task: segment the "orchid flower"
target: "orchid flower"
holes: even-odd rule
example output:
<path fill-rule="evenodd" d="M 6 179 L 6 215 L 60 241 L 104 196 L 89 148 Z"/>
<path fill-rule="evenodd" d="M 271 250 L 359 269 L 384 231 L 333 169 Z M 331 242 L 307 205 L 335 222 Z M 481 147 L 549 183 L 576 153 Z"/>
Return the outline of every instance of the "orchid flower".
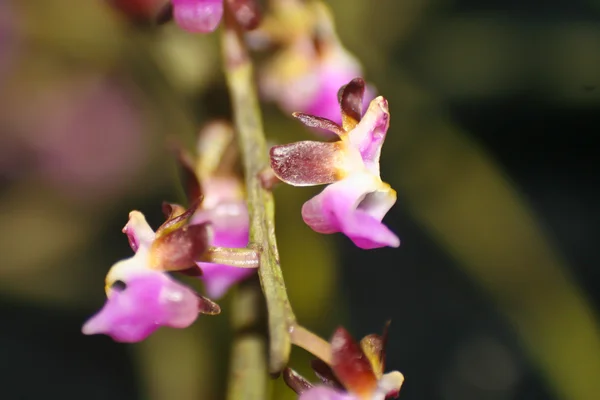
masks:
<path fill-rule="evenodd" d="M 105 334 L 120 342 L 135 342 L 143 340 L 161 326 L 184 328 L 192 324 L 200 313 L 212 315 L 220 313 L 219 305 L 206 298 L 198 295 L 191 289 L 171 278 L 166 272 L 184 270 L 194 265 L 195 261 L 208 247 L 209 232 L 206 224 L 188 225 L 188 221 L 195 208 L 195 204 L 191 209 L 177 215 L 181 210 L 172 208 L 170 217 L 155 233 L 146 221 L 142 213 L 135 211 L 130 212 L 129 221 L 123 229 L 136 255 L 113 265 L 106 277 L 105 288 L 107 300 L 103 308 L 83 325 L 83 334 Z"/>
<path fill-rule="evenodd" d="M 266 100 L 276 102 L 283 111 L 291 113 L 295 111 L 320 116 L 341 123 L 337 99 L 338 89 L 353 78 L 362 75 L 362 68 L 358 60 L 344 48 L 336 34 L 332 14 L 321 1 L 308 4 L 295 4 L 298 12 L 294 13 L 288 10 L 280 17 L 279 24 L 286 26 L 283 34 L 272 28 L 275 22 L 265 26 L 264 38 L 255 39 L 266 41 L 273 35 L 275 41 L 285 41 L 283 47 L 263 69 L 259 81 L 261 92 Z M 367 100 L 374 98 L 374 89 L 370 88 L 367 91 Z M 302 17 L 308 13 L 305 19 L 312 23 L 302 23 Z M 298 26 L 297 30 L 286 28 L 289 26 Z"/>
<path fill-rule="evenodd" d="M 244 195 L 243 184 L 240 178 L 234 171 L 235 147 L 233 147 L 234 133 L 230 125 L 220 122 L 215 122 L 206 126 L 199 135 L 196 161 L 181 151 L 179 160 L 186 177 L 187 190 L 191 199 L 201 194 L 205 197 L 191 219 L 192 224 L 209 223 L 212 234 L 210 246 L 234 248 L 245 248 L 249 240 L 249 217 Z M 217 299 L 223 296 L 232 285 L 251 276 L 255 270 L 251 268 L 240 268 L 220 263 L 198 262 L 197 264 L 201 272 L 199 276 L 204 283 L 206 291 L 209 297 Z"/>
<path fill-rule="evenodd" d="M 340 100 L 342 119 L 342 127 L 330 120 L 301 113 L 294 113 L 295 117 L 308 126 L 327 130 L 336 134 L 340 140 L 332 142 L 305 141 L 271 147 L 270 160 L 273 172 L 282 181 L 294 186 L 328 185 L 322 192 L 305 203 L 302 208 L 302 218 L 316 232 L 327 234 L 342 232 L 360 248 L 369 249 L 387 246 L 398 247 L 400 243 L 399 238 L 380 221 L 396 202 L 396 192 L 380 178 L 379 161 L 381 150 L 389 125 L 390 116 L 387 102 L 382 96 L 372 100 L 362 120 L 362 101 L 365 89 L 364 81 L 357 77 L 340 90 Z"/>
<path fill-rule="evenodd" d="M 387 326 L 382 336 L 374 334 L 366 336 L 357 344 L 344 328 L 337 328 L 331 340 L 331 365 L 327 365 L 324 361 L 318 359 L 313 361 L 312 366 L 322 385 L 315 386 L 291 369 L 287 369 L 284 376 L 286 383 L 300 395 L 299 400 L 382 400 L 392 397 L 397 397 L 404 378 L 400 372 L 394 371 L 384 374 L 385 362 L 385 346 L 387 339 Z"/>

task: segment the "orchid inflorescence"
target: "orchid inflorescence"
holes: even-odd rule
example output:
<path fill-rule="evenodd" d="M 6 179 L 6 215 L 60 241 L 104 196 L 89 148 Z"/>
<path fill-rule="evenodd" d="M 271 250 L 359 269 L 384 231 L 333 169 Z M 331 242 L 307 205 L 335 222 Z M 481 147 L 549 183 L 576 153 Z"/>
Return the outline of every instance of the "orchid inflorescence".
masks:
<path fill-rule="evenodd" d="M 261 26 L 257 4 L 252 0 L 173 0 L 156 12 L 161 22 L 172 17 L 179 26 L 190 32 L 212 32 L 223 18 L 225 68 L 234 110 L 234 126 L 224 121 L 211 122 L 199 132 L 195 157 L 176 144 L 174 151 L 184 179 L 188 205 L 163 203 L 165 222 L 154 232 L 140 211 L 132 211 L 124 229 L 134 255 L 113 265 L 106 276 L 105 288 L 107 299 L 104 307 L 82 326 L 84 334 L 105 334 L 120 342 L 142 341 L 161 326 L 183 328 L 190 326 L 200 314 L 217 315 L 222 309 L 213 300 L 221 299 L 231 287 L 256 275 L 258 270 L 269 314 L 271 373 L 284 372 L 285 382 L 305 400 L 376 400 L 397 396 L 404 377 L 397 371 L 384 373 L 384 349 L 387 338 L 387 326 L 383 335 L 369 335 L 357 344 L 344 328 L 338 328 L 329 343 L 297 323 L 287 299 L 276 248 L 270 192 L 278 181 L 294 186 L 326 185 L 322 192 L 306 202 L 301 211 L 304 222 L 316 232 L 324 234 L 342 233 L 362 249 L 400 246 L 399 238 L 381 221 L 396 201 L 396 192 L 380 178 L 379 158 L 390 122 L 389 102 L 381 96 L 373 98 L 374 91 L 361 77 L 360 64 L 339 44 L 329 10 L 319 1 L 274 0 L 272 13 L 266 15 Z M 247 53 L 246 42 L 255 47 L 262 43 L 276 43 L 282 46 L 261 72 L 260 86 L 265 99 L 275 101 L 315 133 L 329 135 L 329 141 L 308 140 L 273 146 L 267 151 L 253 86 L 250 60 Z M 286 366 L 291 343 L 317 356 L 312 365 L 322 384 L 316 386 Z M 183 274 L 202 281 L 207 298 L 177 279 Z M 241 151 L 244 174 L 239 173 L 238 156 Z M 363 104 L 365 97 L 370 101 L 365 112 Z M 338 111 L 333 116 L 332 101 Z"/>

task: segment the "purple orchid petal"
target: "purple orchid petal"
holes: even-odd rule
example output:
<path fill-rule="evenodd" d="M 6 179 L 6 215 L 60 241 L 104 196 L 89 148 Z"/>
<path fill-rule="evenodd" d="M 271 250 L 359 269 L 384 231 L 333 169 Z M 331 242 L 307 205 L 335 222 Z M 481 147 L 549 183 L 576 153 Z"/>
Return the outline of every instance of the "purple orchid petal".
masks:
<path fill-rule="evenodd" d="M 197 318 L 199 311 L 199 303 L 198 298 L 192 290 L 172 279 L 166 273 L 154 272 L 131 277 L 126 283 L 126 287 L 121 290 L 113 289 L 103 308 L 83 325 L 82 332 L 87 335 L 96 334 L 104 334 L 108 335 L 118 342 L 137 342 L 143 340 L 161 326 L 167 326 L 175 328 L 184 328 L 190 326 Z"/>
<path fill-rule="evenodd" d="M 387 100 L 380 96 L 372 100 L 367 111 L 357 126 L 353 130 L 349 132 L 349 137 L 351 145 L 360 151 L 364 164 L 372 174 L 379 176 L 379 162 L 381 150 L 390 122 L 390 115 Z"/>
<path fill-rule="evenodd" d="M 214 31 L 219 24 L 222 18 L 224 10 L 223 4 L 223 0 L 172 0 L 173 8 L 173 15 L 176 22 L 182 29 L 195 33 L 209 33 Z"/>
<path fill-rule="evenodd" d="M 247 247 L 249 236 L 249 218 L 247 208 L 244 202 L 223 202 L 209 210 L 200 210 L 193 216 L 192 223 L 209 222 L 213 232 L 212 246 L 238 248 Z M 198 266 L 203 270 L 201 278 L 204 282 L 206 291 L 209 297 L 217 299 L 223 296 L 231 286 L 247 278 L 255 273 L 254 269 L 239 268 L 221 264 L 198 262 Z"/>
<path fill-rule="evenodd" d="M 143 214 L 138 211 L 132 211 L 129 215 L 129 221 L 122 230 L 127 236 L 131 247 L 134 252 L 137 252 L 140 247 L 149 248 L 155 238 L 155 234 L 154 232 L 147 222 Z"/>
<path fill-rule="evenodd" d="M 245 268 L 239 268 L 222 264 L 199 262 L 198 265 L 202 271 L 201 279 L 203 280 L 206 293 L 209 297 L 217 300 L 225 295 L 229 288 L 239 282 L 244 280 L 255 273 L 255 269 Z"/>
<path fill-rule="evenodd" d="M 345 179 L 327 186 L 322 192 L 304 204 L 302 208 L 302 215 L 305 222 L 316 232 L 327 234 L 341 232 L 347 236 L 359 247 L 365 249 L 372 249 L 386 246 L 398 247 L 400 243 L 399 238 L 381 222 L 383 218 L 396 201 L 396 193 L 388 186 L 369 173 L 355 173 Z"/>
<path fill-rule="evenodd" d="M 342 392 L 338 390 L 326 387 L 321 386 L 317 386 L 303 393 L 299 398 L 299 400 L 358 400 L 358 398 L 350 394 Z"/>

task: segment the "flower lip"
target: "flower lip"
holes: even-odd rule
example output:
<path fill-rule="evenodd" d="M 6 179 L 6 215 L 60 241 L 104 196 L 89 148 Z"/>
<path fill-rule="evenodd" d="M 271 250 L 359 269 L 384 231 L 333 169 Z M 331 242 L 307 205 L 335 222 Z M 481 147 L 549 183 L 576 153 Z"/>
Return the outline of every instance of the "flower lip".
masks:
<path fill-rule="evenodd" d="M 128 279 L 126 287 L 122 290 L 113 290 L 102 309 L 85 323 L 82 329 L 83 334 L 107 334 L 117 341 L 122 342 L 136 342 L 144 339 L 161 326 L 167 326 L 177 328 L 183 328 L 192 324 L 197 317 L 200 304 L 196 295 L 192 290 L 177 282 L 164 273 L 154 272 L 141 275 L 132 276 Z"/>

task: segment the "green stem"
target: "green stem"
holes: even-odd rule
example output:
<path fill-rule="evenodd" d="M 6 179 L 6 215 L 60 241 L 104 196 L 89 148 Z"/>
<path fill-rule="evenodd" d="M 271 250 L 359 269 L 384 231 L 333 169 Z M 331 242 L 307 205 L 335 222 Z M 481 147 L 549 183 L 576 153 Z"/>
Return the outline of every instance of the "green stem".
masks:
<path fill-rule="evenodd" d="M 232 347 L 227 400 L 236 400 L 240 399 L 253 400 L 262 400 L 267 399 L 267 374 L 265 336 L 261 329 L 263 325 L 262 314 L 263 306 L 259 280 L 254 276 L 238 286 L 233 298 L 232 322 L 235 336 Z"/>
<path fill-rule="evenodd" d="M 275 235 L 274 204 L 272 193 L 262 186 L 259 174 L 269 166 L 269 162 L 258 99 L 254 83 L 252 63 L 241 33 L 233 18 L 226 11 L 222 42 L 225 71 L 233 108 L 235 126 L 238 142 L 242 155 L 246 180 L 247 200 L 250 217 L 250 247 L 262 253 L 258 272 L 268 311 L 269 342 L 269 371 L 273 374 L 279 374 L 288 362 L 291 346 L 289 330 L 295 323 L 295 318 L 288 298 L 280 265 Z"/>

